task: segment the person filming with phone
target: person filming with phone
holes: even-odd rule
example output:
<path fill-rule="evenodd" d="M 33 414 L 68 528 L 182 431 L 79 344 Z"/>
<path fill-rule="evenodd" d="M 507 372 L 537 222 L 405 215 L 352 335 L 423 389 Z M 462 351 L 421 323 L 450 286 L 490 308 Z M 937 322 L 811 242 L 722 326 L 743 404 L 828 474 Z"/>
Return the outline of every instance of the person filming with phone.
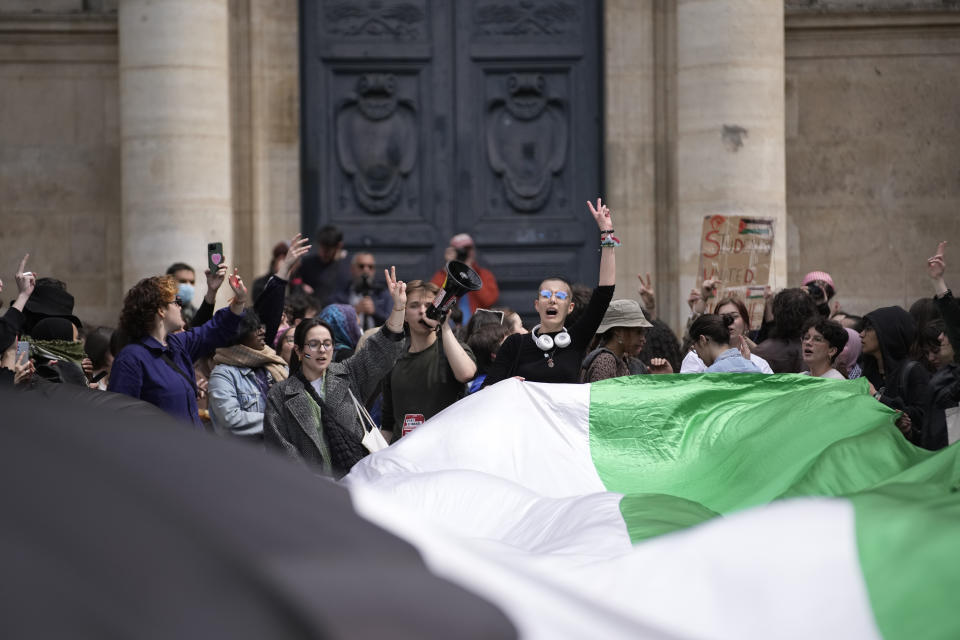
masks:
<path fill-rule="evenodd" d="M 171 275 L 144 278 L 127 292 L 118 325 L 130 341 L 118 354 L 112 367 L 108 390 L 128 395 L 149 402 L 174 417 L 202 428 L 197 403 L 198 388 L 193 363 L 199 357 L 231 344 L 244 314 L 247 290 L 236 268 L 227 281 L 234 293 L 230 306 L 217 312 L 209 322 L 187 331 L 182 331 L 185 323 L 181 313 L 183 302 L 178 294 L 179 282 Z"/>

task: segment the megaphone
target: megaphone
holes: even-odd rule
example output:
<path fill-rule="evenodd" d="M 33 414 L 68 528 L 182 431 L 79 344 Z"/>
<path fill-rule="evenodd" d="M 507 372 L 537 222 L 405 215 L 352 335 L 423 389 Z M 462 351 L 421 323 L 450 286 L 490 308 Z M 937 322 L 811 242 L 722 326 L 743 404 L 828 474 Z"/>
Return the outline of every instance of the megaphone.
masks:
<path fill-rule="evenodd" d="M 441 289 L 426 312 L 426 316 L 435 321 L 442 321 L 451 307 L 457 302 L 458 298 L 468 292 L 479 290 L 482 286 L 482 280 L 474 270 L 464 263 L 456 260 L 448 262 L 446 266 L 446 277 Z"/>

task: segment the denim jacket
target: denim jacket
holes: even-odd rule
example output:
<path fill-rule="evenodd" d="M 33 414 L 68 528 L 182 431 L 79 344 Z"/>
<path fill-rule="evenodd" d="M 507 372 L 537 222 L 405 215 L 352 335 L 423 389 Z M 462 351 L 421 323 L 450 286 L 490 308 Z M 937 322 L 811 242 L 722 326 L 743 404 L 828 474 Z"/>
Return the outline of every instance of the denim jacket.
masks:
<path fill-rule="evenodd" d="M 211 373 L 208 384 L 208 407 L 212 423 L 217 433 L 228 433 L 238 436 L 262 437 L 264 412 L 266 408 L 266 399 L 261 393 L 252 368 L 220 364 L 215 367 Z"/>
<path fill-rule="evenodd" d="M 738 349 L 734 348 L 730 348 L 718 356 L 712 365 L 706 368 L 706 373 L 721 372 L 744 373 L 761 373 L 760 368 L 754 363 L 744 358 Z"/>

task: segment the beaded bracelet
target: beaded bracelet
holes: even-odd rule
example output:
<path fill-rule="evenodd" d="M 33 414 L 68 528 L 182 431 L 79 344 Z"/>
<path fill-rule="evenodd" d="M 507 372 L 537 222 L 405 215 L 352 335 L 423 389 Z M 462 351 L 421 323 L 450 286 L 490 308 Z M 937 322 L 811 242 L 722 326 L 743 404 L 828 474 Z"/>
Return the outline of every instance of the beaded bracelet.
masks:
<path fill-rule="evenodd" d="M 600 230 L 601 237 L 602 236 L 606 234 L 612 234 L 614 233 L 614 229 L 610 228 L 612 229 L 604 229 Z"/>

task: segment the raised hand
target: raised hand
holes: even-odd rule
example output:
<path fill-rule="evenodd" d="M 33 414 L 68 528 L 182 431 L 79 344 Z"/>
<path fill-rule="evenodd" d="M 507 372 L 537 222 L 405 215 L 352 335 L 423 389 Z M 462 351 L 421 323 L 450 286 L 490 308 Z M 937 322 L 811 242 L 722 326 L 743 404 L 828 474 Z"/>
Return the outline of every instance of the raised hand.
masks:
<path fill-rule="evenodd" d="M 24 270 L 30 254 L 25 254 L 18 267 L 15 277 L 19 292 L 29 297 L 32 293 L 35 287 L 36 281 L 36 274 Z"/>
<path fill-rule="evenodd" d="M 247 289 L 239 275 L 239 269 L 235 267 L 233 273 L 228 279 L 229 284 L 235 295 L 231 306 L 236 305 L 242 306 L 245 302 L 247 298 Z"/>
<path fill-rule="evenodd" d="M 928 274 L 933 282 L 936 295 L 944 295 L 948 290 L 943 278 L 946 267 L 944 254 L 947 242 L 943 241 L 938 244 L 937 253 L 927 261 Z"/>
<path fill-rule="evenodd" d="M 719 279 L 710 278 L 705 280 L 704 280 L 701 286 L 701 295 L 703 300 L 706 300 L 717 295 L 717 289 L 723 282 Z"/>
<path fill-rule="evenodd" d="M 587 203 L 590 210 L 601 231 L 614 229 L 610 215 L 610 211 L 608 207 L 602 203 L 602 199 L 598 198 L 595 205 L 589 201 Z"/>
<path fill-rule="evenodd" d="M 390 270 L 384 270 L 387 287 L 390 294 L 393 300 L 392 311 L 385 324 L 388 329 L 395 333 L 400 333 L 403 329 L 403 325 L 407 300 L 406 287 L 406 283 L 396 279 L 396 266 L 391 266 Z"/>
<path fill-rule="evenodd" d="M 291 240 L 287 254 L 282 261 L 279 266 L 276 274 L 278 278 L 285 280 L 289 279 L 289 275 L 301 257 L 307 253 L 313 246 L 309 244 L 309 238 L 305 238 L 298 232 Z"/>
<path fill-rule="evenodd" d="M 772 287 L 766 284 L 763 295 L 764 299 L 764 322 L 772 322 L 773 320 L 772 301 L 774 297 L 774 293 Z"/>
<path fill-rule="evenodd" d="M 739 350 L 743 358 L 749 360 L 751 355 L 750 347 L 748 341 L 745 337 L 741 335 L 737 338 L 738 343 L 736 346 Z"/>
<path fill-rule="evenodd" d="M 655 291 L 652 282 L 652 278 L 648 271 L 646 274 L 646 280 L 644 280 L 643 274 L 638 274 L 637 277 L 639 280 L 638 292 L 645 307 L 648 311 L 655 308 Z"/>
<path fill-rule="evenodd" d="M 207 291 L 204 297 L 205 301 L 212 305 L 215 301 L 217 292 L 226 278 L 227 274 L 227 266 L 221 263 L 215 272 L 211 272 L 208 268 L 204 272 L 206 277 L 207 287 Z"/>
<path fill-rule="evenodd" d="M 616 284 L 616 273 L 615 248 L 620 245 L 620 240 L 614 235 L 614 228 L 609 208 L 603 204 L 602 199 L 598 197 L 595 205 L 588 201 L 588 207 L 600 231 L 601 256 L 598 283 L 599 286 L 611 286 Z"/>
<path fill-rule="evenodd" d="M 15 307 L 22 312 L 36 285 L 36 274 L 25 270 L 29 254 L 26 254 L 20 262 L 18 266 L 15 278 L 18 289 L 18 296 L 12 306 Z"/>
<path fill-rule="evenodd" d="M 944 257 L 944 253 L 947 242 L 943 241 L 938 244 L 938 246 L 936 254 L 927 260 L 928 275 L 929 275 L 931 279 L 937 280 L 943 278 L 946 267 Z"/>
<path fill-rule="evenodd" d="M 387 287 L 393 300 L 393 307 L 394 311 L 404 311 L 406 304 L 406 283 L 402 281 L 397 280 L 396 275 L 396 269 L 394 265 L 388 270 L 384 270 Z"/>

